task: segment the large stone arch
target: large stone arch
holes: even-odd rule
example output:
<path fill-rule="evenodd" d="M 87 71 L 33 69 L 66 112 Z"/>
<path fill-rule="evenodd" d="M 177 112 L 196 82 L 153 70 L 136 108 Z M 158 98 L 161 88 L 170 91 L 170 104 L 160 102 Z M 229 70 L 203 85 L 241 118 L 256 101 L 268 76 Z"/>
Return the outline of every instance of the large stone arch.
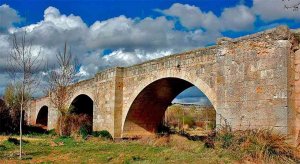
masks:
<path fill-rule="evenodd" d="M 139 84 L 134 90 L 128 102 L 128 106 L 125 106 L 125 112 L 123 113 L 122 122 L 122 137 L 130 137 L 126 133 L 126 129 L 124 129 L 126 125 L 126 120 L 130 114 L 130 110 L 134 104 L 136 100 L 143 91 L 153 84 L 161 80 L 168 79 L 178 80 L 177 81 L 177 82 L 181 82 L 185 86 L 174 92 L 176 92 L 169 101 L 171 102 L 177 95 L 186 89 L 192 86 L 195 86 L 205 94 L 211 102 L 217 113 L 217 105 L 216 94 L 214 90 L 205 82 L 199 78 L 190 78 L 185 75 L 187 74 L 183 74 L 177 73 L 177 75 L 175 76 L 167 76 L 163 74 L 158 73 L 156 77 L 154 78 L 141 80 Z M 166 105 L 168 104 L 163 104 Z M 147 116 L 142 116 L 145 117 Z"/>

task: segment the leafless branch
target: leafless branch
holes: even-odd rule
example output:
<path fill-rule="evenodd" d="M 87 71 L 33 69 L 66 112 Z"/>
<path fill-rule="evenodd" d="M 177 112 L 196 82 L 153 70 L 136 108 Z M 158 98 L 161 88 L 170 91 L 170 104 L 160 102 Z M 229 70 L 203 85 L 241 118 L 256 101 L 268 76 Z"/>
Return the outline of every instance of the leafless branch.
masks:
<path fill-rule="evenodd" d="M 26 29 L 19 37 L 15 32 L 12 36 L 12 47 L 9 58 L 7 63 L 9 67 L 8 72 L 12 79 L 14 79 L 15 85 L 18 90 L 21 90 L 17 92 L 19 93 L 22 99 L 18 102 L 20 107 L 20 160 L 22 157 L 22 132 L 23 110 L 26 110 L 27 104 L 30 99 L 30 95 L 32 94 L 32 88 L 37 85 L 37 80 L 35 75 L 39 69 L 40 63 L 39 65 L 40 60 L 39 59 L 41 55 L 41 50 L 37 54 L 33 54 L 32 49 L 32 40 L 27 39 L 27 34 Z M 20 88 L 18 86 L 19 86 L 20 84 Z"/>

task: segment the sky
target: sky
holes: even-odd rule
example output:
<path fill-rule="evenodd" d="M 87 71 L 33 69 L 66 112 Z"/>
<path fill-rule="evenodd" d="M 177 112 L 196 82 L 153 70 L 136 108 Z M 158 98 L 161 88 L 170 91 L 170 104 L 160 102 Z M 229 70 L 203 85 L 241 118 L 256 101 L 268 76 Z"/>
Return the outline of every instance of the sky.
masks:
<path fill-rule="evenodd" d="M 158 0 L 62 0 L 0 0 L 0 96 L 4 91 L 5 87 L 11 80 L 7 73 L 7 59 L 11 50 L 11 37 L 13 33 L 19 34 L 26 28 L 27 35 L 33 42 L 33 53 L 41 49 L 42 58 L 50 64 L 56 64 L 55 53 L 63 48 L 64 42 L 67 42 L 79 62 L 77 77 L 82 80 L 92 77 L 97 72 L 110 67 L 119 66 L 127 66 L 168 55 L 215 44 L 218 37 L 229 37 L 233 38 L 261 31 L 281 25 L 285 25 L 291 28 L 300 28 L 300 11 L 294 10 L 293 6 L 298 4 L 300 0 L 256 0 L 252 1 L 244 0 L 192 0 L 186 1 Z M 194 86 L 178 96 L 173 102 L 204 104 L 209 104 L 209 100 Z M 38 74 L 43 78 L 48 73 L 41 70 Z M 42 86 L 46 84 L 42 79 Z"/>

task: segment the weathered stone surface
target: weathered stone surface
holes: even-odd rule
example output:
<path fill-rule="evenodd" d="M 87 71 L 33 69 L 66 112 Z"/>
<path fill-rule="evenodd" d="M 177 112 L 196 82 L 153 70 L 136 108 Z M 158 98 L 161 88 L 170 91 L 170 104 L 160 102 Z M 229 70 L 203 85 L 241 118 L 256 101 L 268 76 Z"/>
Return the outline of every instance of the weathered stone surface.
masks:
<path fill-rule="evenodd" d="M 300 51 L 293 52 L 300 46 L 293 32 L 286 27 L 282 26 L 273 29 L 235 39 L 220 39 L 218 45 L 169 56 L 124 68 L 112 68 L 96 74 L 92 79 L 75 84 L 75 89 L 68 103 L 70 104 L 77 95 L 86 94 L 94 101 L 93 130 L 107 130 L 115 137 L 126 137 L 144 135 L 148 135 L 157 130 L 157 126 L 160 122 L 166 108 L 176 95 L 188 87 L 194 85 L 206 94 L 216 110 L 216 121 L 217 127 L 227 122 L 235 129 L 262 128 L 272 128 L 284 134 L 289 134 L 296 139 L 300 129 L 299 118 L 300 100 Z M 30 112 L 30 123 L 34 124 L 38 112 L 43 105 L 47 105 L 49 109 L 49 129 L 54 128 L 57 118 L 57 112 L 51 105 L 46 97 L 35 101 Z"/>

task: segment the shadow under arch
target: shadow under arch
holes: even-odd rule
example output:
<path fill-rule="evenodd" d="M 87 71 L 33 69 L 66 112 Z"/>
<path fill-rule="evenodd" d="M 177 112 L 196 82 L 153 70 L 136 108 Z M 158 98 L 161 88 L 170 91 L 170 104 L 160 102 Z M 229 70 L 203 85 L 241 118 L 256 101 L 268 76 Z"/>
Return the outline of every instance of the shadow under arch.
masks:
<path fill-rule="evenodd" d="M 5 107 L 5 102 L 1 97 L 0 100 L 0 107 Z"/>
<path fill-rule="evenodd" d="M 77 96 L 76 96 L 72 101 L 69 108 L 69 113 L 77 115 L 87 115 L 88 117 L 88 121 L 91 126 L 90 132 L 91 130 L 92 132 L 93 122 L 93 105 L 94 103 L 91 97 L 85 94 L 81 94 Z"/>
<path fill-rule="evenodd" d="M 48 125 L 48 106 L 44 105 L 45 106 L 42 106 L 38 113 L 36 120 L 36 124 L 41 125 L 47 127 Z"/>
<path fill-rule="evenodd" d="M 197 86 L 186 80 L 180 78 L 174 77 L 165 77 L 167 78 L 162 78 L 154 81 L 147 85 L 140 91 L 132 102 L 130 106 L 124 121 L 122 131 L 122 137 L 131 137 L 138 136 L 151 135 L 156 132 L 158 127 L 162 120 L 165 112 L 167 108 L 171 103 L 174 98 L 183 91 L 190 87 L 195 86 L 199 89 L 206 95 L 205 91 L 209 91 L 211 95 L 212 90 L 203 90 Z M 215 98 L 213 102 L 210 100 L 215 109 L 214 101 L 215 103 Z M 215 97 L 215 95 L 206 96 L 210 99 L 210 97 Z"/>

